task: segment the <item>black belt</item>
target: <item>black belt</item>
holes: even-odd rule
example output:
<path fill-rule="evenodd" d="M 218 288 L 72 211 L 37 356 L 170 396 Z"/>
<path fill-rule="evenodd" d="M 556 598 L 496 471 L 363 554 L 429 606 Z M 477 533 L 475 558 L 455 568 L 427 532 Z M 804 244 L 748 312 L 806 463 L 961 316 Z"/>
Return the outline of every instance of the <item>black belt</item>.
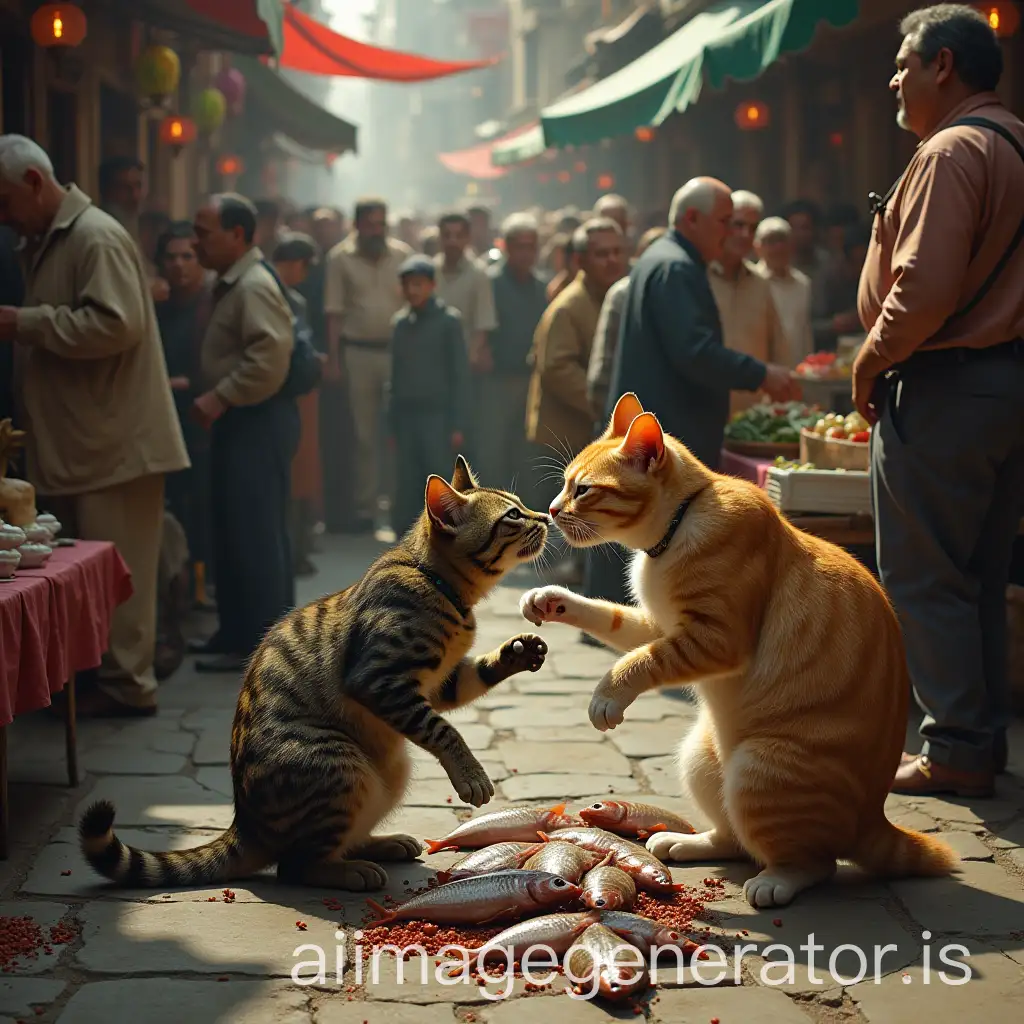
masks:
<path fill-rule="evenodd" d="M 919 349 L 903 363 L 895 368 L 899 371 L 929 367 L 962 365 L 969 362 L 977 362 L 991 358 L 1024 357 L 1024 338 L 1016 338 L 1006 342 L 982 348 L 954 347 L 938 349 Z"/>

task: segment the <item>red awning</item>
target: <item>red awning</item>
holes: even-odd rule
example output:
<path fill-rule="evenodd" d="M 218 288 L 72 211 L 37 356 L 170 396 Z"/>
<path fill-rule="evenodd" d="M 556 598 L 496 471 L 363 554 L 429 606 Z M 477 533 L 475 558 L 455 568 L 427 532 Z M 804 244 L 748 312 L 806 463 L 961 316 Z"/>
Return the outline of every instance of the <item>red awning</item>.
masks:
<path fill-rule="evenodd" d="M 511 170 L 511 166 L 497 166 L 492 163 L 492 152 L 494 147 L 507 142 L 536 128 L 539 122 L 534 122 L 515 129 L 499 137 L 466 149 L 447 153 L 438 154 L 439 161 L 451 172 L 479 180 L 491 180 L 501 178 Z"/>
<path fill-rule="evenodd" d="M 219 23 L 239 34 L 251 38 L 263 39 L 268 37 L 268 26 L 258 12 L 258 0 L 186 0 L 186 5 L 195 12 L 211 20 Z"/>
<path fill-rule="evenodd" d="M 447 62 L 365 44 L 339 34 L 289 5 L 284 8 L 284 45 L 277 64 L 283 68 L 324 75 L 353 77 L 398 82 L 417 82 L 435 79 L 490 66 L 497 62 L 497 58 L 477 61 Z"/>

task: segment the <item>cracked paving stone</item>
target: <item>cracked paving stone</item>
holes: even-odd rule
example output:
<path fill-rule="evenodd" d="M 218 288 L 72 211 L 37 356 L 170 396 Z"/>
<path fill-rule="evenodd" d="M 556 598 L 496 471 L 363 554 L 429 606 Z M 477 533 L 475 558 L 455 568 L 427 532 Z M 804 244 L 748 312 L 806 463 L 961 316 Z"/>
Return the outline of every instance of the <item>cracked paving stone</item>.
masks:
<path fill-rule="evenodd" d="M 458 826 L 460 820 L 452 810 L 429 807 L 409 807 L 402 805 L 387 819 L 373 830 L 378 833 L 401 832 L 414 836 L 422 841 L 441 838 Z M 483 808 L 473 810 L 475 814 L 485 813 L 492 808 L 486 804 Z"/>
<path fill-rule="evenodd" d="M 524 728 L 532 726 L 555 727 L 566 727 L 580 725 L 586 722 L 586 708 L 582 706 L 546 704 L 537 708 L 533 705 L 540 702 L 541 698 L 525 701 L 519 706 L 491 712 L 489 722 L 495 729 L 502 730 Z"/>
<path fill-rule="evenodd" d="M 5 976 L 0 981 L 0 1014 L 11 1014 L 17 1016 L 26 1016 L 34 1013 L 34 1006 L 49 1004 L 56 1000 L 66 986 L 66 982 L 39 978 L 18 978 Z"/>
<path fill-rule="evenodd" d="M 573 775 L 630 776 L 631 771 L 628 759 L 608 746 L 589 743 L 553 745 L 533 742 L 503 741 L 497 744 L 497 752 L 509 769 L 521 773 L 565 772 L 570 768 Z"/>
<path fill-rule="evenodd" d="M 513 732 L 515 739 L 518 743 L 531 742 L 550 744 L 575 743 L 604 743 L 605 735 L 589 724 L 583 725 L 557 726 L 538 726 L 515 728 Z"/>
<path fill-rule="evenodd" d="M 88 796 L 81 801 L 75 811 L 76 821 L 96 800 L 109 799 L 117 809 L 116 826 L 147 826 L 160 824 L 202 828 L 228 828 L 233 818 L 231 802 L 222 796 L 210 792 L 191 779 L 178 776 L 158 776 L 147 778 L 111 777 L 102 778 Z"/>
<path fill-rule="evenodd" d="M 642 774 L 647 778 L 651 789 L 655 794 L 667 796 L 677 796 L 682 793 L 682 788 L 679 769 L 675 756 L 650 757 L 640 761 L 639 767 Z"/>
<path fill-rule="evenodd" d="M 587 679 L 572 679 L 553 676 L 549 678 L 532 678 L 518 680 L 515 684 L 515 691 L 521 695 L 533 697 L 566 695 L 570 696 L 589 697 L 594 688 L 594 681 Z"/>
<path fill-rule="evenodd" d="M 59 1017 L 58 1024 L 95 1024 L 100 1021 L 123 1021 L 127 1012 L 132 1019 L 144 1019 L 147 1024 L 180 1024 L 184 1021 L 205 1022 L 229 1022 L 233 1024 L 311 1024 L 313 1018 L 308 1006 L 311 993 L 290 984 L 232 979 L 226 983 L 195 980 L 153 979 L 106 981 L 89 984 L 76 992 Z"/>
<path fill-rule="evenodd" d="M 890 883 L 892 890 L 918 924 L 934 933 L 980 936 L 1009 934 L 1020 930 L 1024 921 L 1024 891 L 1018 878 L 1010 874 L 997 864 L 980 861 L 962 861 L 954 875 L 947 878 L 898 880 Z"/>
<path fill-rule="evenodd" d="M 500 790 L 509 801 L 536 800 L 556 800 L 586 798 L 586 803 L 595 802 L 599 799 L 616 794 L 635 794 L 641 787 L 636 780 L 626 776 L 577 775 L 573 774 L 538 773 L 514 775 L 500 783 Z"/>
<path fill-rule="evenodd" d="M 143 747 L 127 747 L 107 745 L 100 747 L 95 747 L 82 758 L 82 765 L 85 771 L 95 774 L 114 775 L 173 775 L 183 771 L 187 762 L 185 756 L 175 753 L 159 752 Z"/>
<path fill-rule="evenodd" d="M 624 755 L 631 757 L 648 758 L 654 756 L 665 756 L 674 754 L 692 725 L 692 720 L 679 718 L 662 720 L 656 723 L 634 722 L 629 721 L 629 709 L 627 709 L 625 722 L 607 734 L 612 742 Z"/>
<path fill-rule="evenodd" d="M 412 775 L 410 785 L 415 785 L 422 781 L 448 780 L 449 776 L 443 767 L 433 756 L 427 759 L 417 759 L 413 761 Z M 480 756 L 479 760 L 481 765 L 487 773 L 492 782 L 498 782 L 508 777 L 509 771 L 501 760 Z"/>
<path fill-rule="evenodd" d="M 454 1024 L 451 1007 L 447 1005 L 421 1006 L 397 1003 L 392 1004 L 382 1003 L 350 1002 L 335 995 L 325 1000 L 317 1007 L 316 1024 Z"/>
<path fill-rule="evenodd" d="M 983 861 L 990 861 L 994 859 L 994 853 L 975 835 L 969 832 L 960 831 L 941 832 L 935 837 L 948 844 L 962 860 Z"/>
<path fill-rule="evenodd" d="M 41 928 L 44 938 L 48 937 L 50 926 L 57 924 L 68 912 L 70 908 L 64 904 L 30 901 L 0 902 L 0 917 L 30 917 Z M 36 958 L 21 956 L 12 959 L 15 966 L 14 975 L 38 975 L 53 968 L 66 950 L 66 945 L 53 945 L 53 955 L 46 955 L 41 949 Z"/>
<path fill-rule="evenodd" d="M 443 779 L 430 780 L 418 779 L 410 784 L 403 798 L 403 807 L 452 807 L 457 810 L 473 810 L 472 805 L 464 803 L 457 794 L 447 776 Z"/>
<path fill-rule="evenodd" d="M 965 957 L 960 950 L 947 950 L 933 941 L 930 968 L 926 982 L 923 961 L 885 978 L 877 985 L 870 979 L 848 988 L 848 993 L 870 1024 L 905 1024 L 909 1021 L 926 1020 L 931 1024 L 961 1024 L 966 1021 L 1008 1021 L 1024 1019 L 1024 969 L 992 946 L 975 940 L 965 940 L 962 944 L 969 952 Z M 945 983 L 938 975 L 941 970 L 954 984 Z M 969 968 L 974 976 L 964 984 L 965 971 Z M 951 966 L 940 959 L 940 954 L 954 963 L 962 966 Z"/>
<path fill-rule="evenodd" d="M 697 988 L 674 989 L 662 992 L 652 1007 L 651 1019 L 659 1024 L 702 1024 L 716 1017 L 721 1024 L 791 1024 L 808 1024 L 810 1018 L 791 1000 L 780 991 L 757 987 L 733 987 L 704 990 Z"/>
<path fill-rule="evenodd" d="M 316 944 L 325 950 L 335 950 L 338 923 L 322 916 L 323 909 L 241 901 L 233 904 L 169 901 L 163 904 L 92 903 L 78 913 L 83 923 L 83 945 L 76 953 L 74 963 L 81 969 L 102 974 L 165 974 L 188 972 L 210 975 L 272 975 L 288 977 L 300 958 L 292 954 L 302 944 Z M 303 932 L 295 927 L 299 918 L 309 926 Z"/>
<path fill-rule="evenodd" d="M 1017 803 L 998 798 L 974 802 L 973 807 L 966 801 L 961 802 L 953 798 L 946 799 L 934 797 L 915 799 L 913 805 L 938 821 L 990 828 L 995 824 L 1009 821 L 1019 814 L 1020 808 Z"/>
<path fill-rule="evenodd" d="M 229 766 L 225 765 L 209 766 L 199 768 L 196 772 L 195 778 L 198 783 L 206 789 L 219 794 L 233 801 L 233 785 Z"/>
<path fill-rule="evenodd" d="M 201 732 L 193 753 L 192 759 L 195 764 L 201 766 L 211 766 L 228 765 L 230 761 L 230 727 L 225 730 L 219 728 L 205 730 Z"/>

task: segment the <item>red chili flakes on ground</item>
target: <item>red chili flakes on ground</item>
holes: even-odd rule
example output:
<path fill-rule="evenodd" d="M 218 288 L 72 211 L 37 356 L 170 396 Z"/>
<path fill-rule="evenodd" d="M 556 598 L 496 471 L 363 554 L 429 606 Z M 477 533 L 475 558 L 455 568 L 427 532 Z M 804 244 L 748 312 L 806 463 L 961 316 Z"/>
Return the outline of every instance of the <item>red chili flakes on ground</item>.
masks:
<path fill-rule="evenodd" d="M 0 972 L 11 973 L 17 969 L 17 958 L 37 959 L 40 951 L 52 955 L 52 946 L 70 943 L 77 937 L 77 933 L 73 927 L 61 924 L 48 927 L 48 936 L 44 934 L 43 928 L 29 916 L 19 917 L 8 917 L 0 916 Z"/>
<path fill-rule="evenodd" d="M 232 903 L 236 900 L 236 895 L 234 891 L 226 888 L 222 891 L 223 898 L 223 902 L 228 903 Z"/>
<path fill-rule="evenodd" d="M 450 796 L 446 798 L 446 802 L 449 804 L 451 804 L 453 802 L 452 797 L 451 798 Z"/>
<path fill-rule="evenodd" d="M 660 922 L 676 930 L 685 932 L 694 930 L 694 920 L 704 917 L 706 898 L 696 890 L 687 888 L 674 893 L 667 897 L 658 897 L 648 893 L 638 893 L 633 912 Z"/>
<path fill-rule="evenodd" d="M 306 931 L 308 927 L 306 923 L 302 921 L 296 921 L 296 928 L 301 931 Z"/>
<path fill-rule="evenodd" d="M 61 875 L 64 876 L 70 876 L 72 873 L 71 869 L 61 870 Z"/>
<path fill-rule="evenodd" d="M 777 918 L 773 920 L 773 925 L 776 927 L 782 927 L 783 923 L 782 918 Z"/>
<path fill-rule="evenodd" d="M 720 1018 L 714 1017 L 710 1019 L 710 1024 L 720 1024 L 719 1019 Z"/>
<path fill-rule="evenodd" d="M 228 976 L 218 976 L 216 980 L 219 982 L 229 982 L 229 979 L 230 980 Z"/>
<path fill-rule="evenodd" d="M 217 897 L 213 896 L 207 899 L 207 902 L 217 902 Z"/>

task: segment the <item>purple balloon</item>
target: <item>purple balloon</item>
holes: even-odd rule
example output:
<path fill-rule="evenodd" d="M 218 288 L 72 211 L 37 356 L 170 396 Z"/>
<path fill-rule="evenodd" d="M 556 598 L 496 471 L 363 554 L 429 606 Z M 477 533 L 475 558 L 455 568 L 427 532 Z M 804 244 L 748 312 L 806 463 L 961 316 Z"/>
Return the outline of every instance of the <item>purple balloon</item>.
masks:
<path fill-rule="evenodd" d="M 218 73 L 214 82 L 214 87 L 220 90 L 226 100 L 229 113 L 233 116 L 239 116 L 243 109 L 246 91 L 246 81 L 244 75 L 235 68 L 226 68 Z"/>

